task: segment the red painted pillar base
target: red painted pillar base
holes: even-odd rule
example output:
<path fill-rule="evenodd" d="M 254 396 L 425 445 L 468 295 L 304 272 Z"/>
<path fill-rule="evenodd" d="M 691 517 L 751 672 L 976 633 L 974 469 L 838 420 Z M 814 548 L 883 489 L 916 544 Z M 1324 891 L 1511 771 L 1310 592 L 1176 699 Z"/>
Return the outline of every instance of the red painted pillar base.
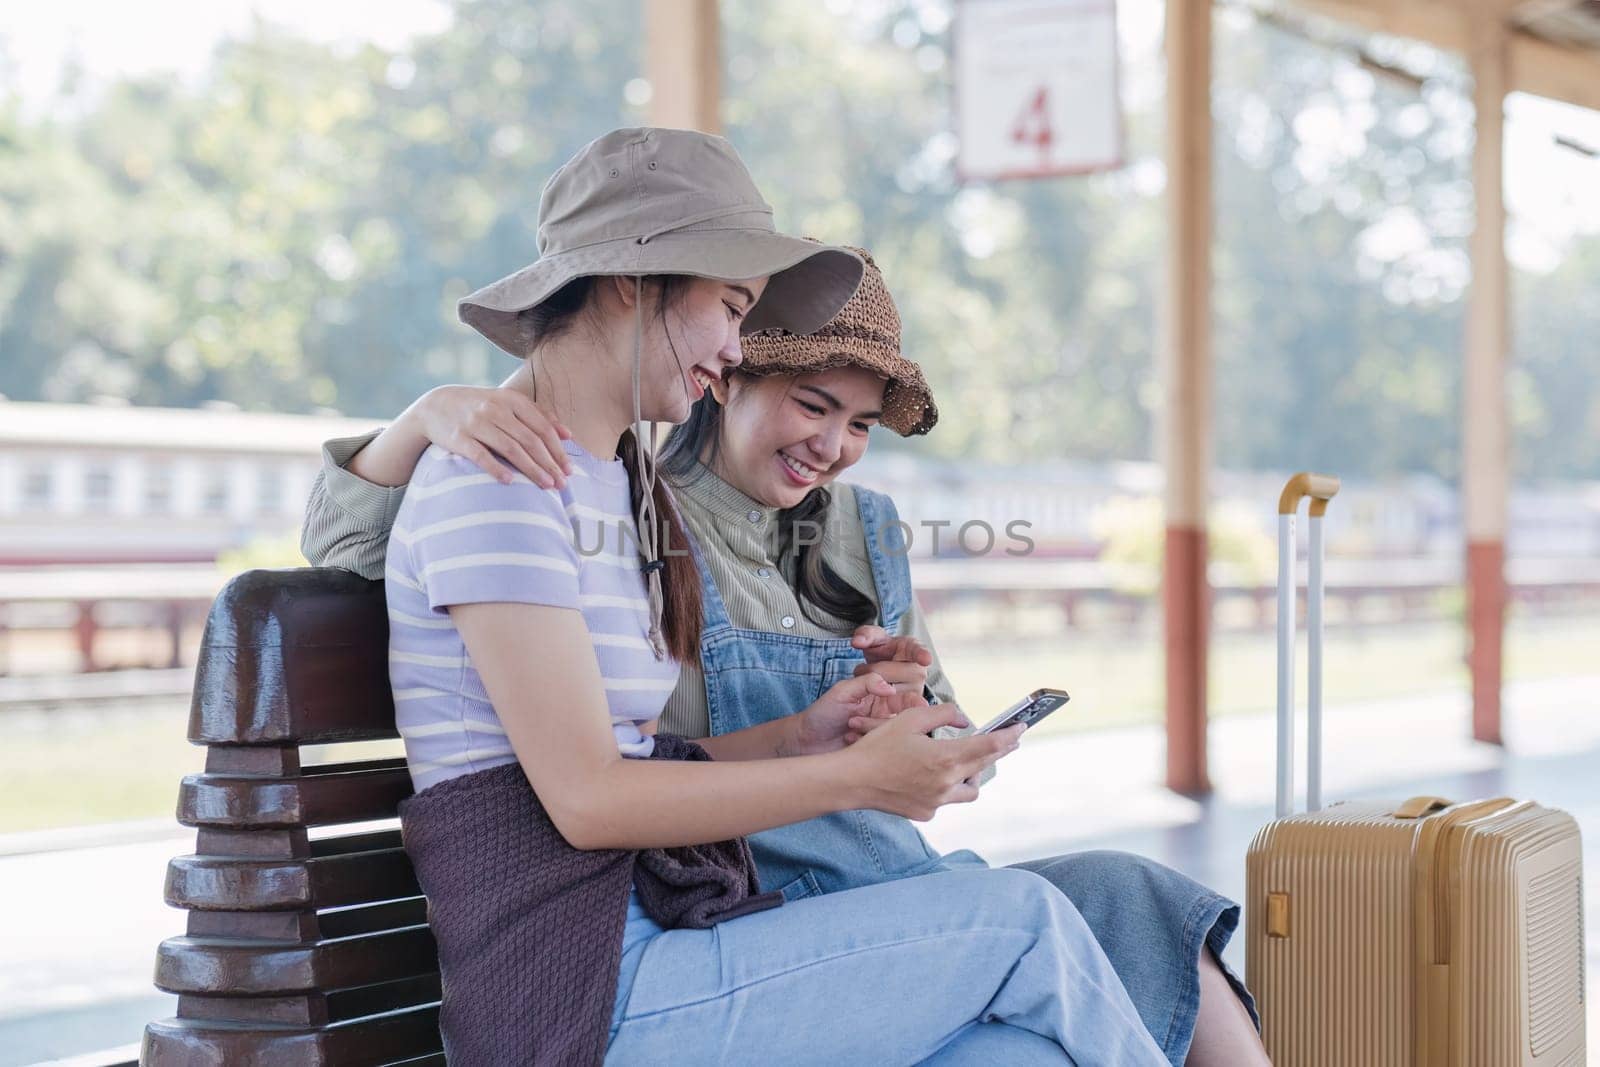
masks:
<path fill-rule="evenodd" d="M 1206 690 L 1207 650 L 1210 612 L 1210 594 L 1206 574 L 1206 540 L 1204 530 L 1174 525 L 1166 530 L 1163 584 L 1166 679 L 1167 788 L 1190 796 L 1210 793 L 1211 785 L 1207 772 L 1207 729 Z"/>
<path fill-rule="evenodd" d="M 80 654 L 80 671 L 84 673 L 94 672 L 100 668 L 95 655 L 95 647 L 97 631 L 97 621 L 95 617 L 95 601 L 82 601 L 77 604 L 78 616 L 74 629 L 76 640 Z"/>
<path fill-rule="evenodd" d="M 1473 739 L 1503 745 L 1501 705 L 1503 674 L 1503 641 L 1507 595 L 1504 574 L 1504 542 L 1469 542 L 1467 549 L 1467 606 L 1469 649 L 1468 657 L 1472 687 Z"/>

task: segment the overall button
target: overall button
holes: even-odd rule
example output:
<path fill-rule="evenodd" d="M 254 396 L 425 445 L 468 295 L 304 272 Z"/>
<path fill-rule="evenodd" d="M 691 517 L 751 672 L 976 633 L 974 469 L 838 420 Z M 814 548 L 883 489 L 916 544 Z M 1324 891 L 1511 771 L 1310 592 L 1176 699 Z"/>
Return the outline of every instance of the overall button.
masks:
<path fill-rule="evenodd" d="M 759 567 L 756 572 L 759 577 L 766 578 L 771 576 L 771 570 L 766 567 Z"/>
<path fill-rule="evenodd" d="M 781 626 L 787 629 L 793 628 L 795 621 L 794 617 L 786 615 L 780 621 Z"/>
<path fill-rule="evenodd" d="M 759 523 L 761 518 L 761 512 L 753 509 L 747 512 L 747 520 L 753 524 Z"/>

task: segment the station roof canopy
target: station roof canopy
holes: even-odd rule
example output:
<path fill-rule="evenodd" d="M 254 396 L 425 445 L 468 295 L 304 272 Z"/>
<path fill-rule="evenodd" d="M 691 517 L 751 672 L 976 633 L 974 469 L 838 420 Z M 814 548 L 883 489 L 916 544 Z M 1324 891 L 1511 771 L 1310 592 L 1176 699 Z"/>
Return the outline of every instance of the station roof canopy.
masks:
<path fill-rule="evenodd" d="M 1487 19 L 1501 19 L 1507 35 L 1509 88 L 1600 111 L 1600 0 L 1294 0 L 1291 9 L 1332 18 L 1370 31 L 1415 39 L 1445 50 L 1468 54 L 1476 38 L 1473 25 Z"/>

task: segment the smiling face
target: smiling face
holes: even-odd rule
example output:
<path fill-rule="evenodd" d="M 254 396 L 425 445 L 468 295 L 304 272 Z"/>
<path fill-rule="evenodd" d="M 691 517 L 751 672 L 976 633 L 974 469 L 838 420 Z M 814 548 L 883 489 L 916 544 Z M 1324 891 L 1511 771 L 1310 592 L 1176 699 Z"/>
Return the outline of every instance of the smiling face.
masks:
<path fill-rule="evenodd" d="M 738 337 L 741 323 L 767 286 L 766 277 L 726 282 L 691 277 L 675 284 L 659 314 L 655 298 L 646 292 L 646 338 L 641 385 L 641 411 L 644 419 L 669 423 L 684 422 L 692 406 L 711 383 L 720 380 L 743 359 Z"/>
<path fill-rule="evenodd" d="M 712 462 L 715 472 L 731 485 L 768 506 L 787 508 L 797 506 L 812 489 L 828 484 L 862 457 L 881 412 L 886 380 L 861 367 L 845 366 L 807 374 L 758 376 L 739 373 L 713 387 L 714 395 L 723 406 L 720 437 Z"/>

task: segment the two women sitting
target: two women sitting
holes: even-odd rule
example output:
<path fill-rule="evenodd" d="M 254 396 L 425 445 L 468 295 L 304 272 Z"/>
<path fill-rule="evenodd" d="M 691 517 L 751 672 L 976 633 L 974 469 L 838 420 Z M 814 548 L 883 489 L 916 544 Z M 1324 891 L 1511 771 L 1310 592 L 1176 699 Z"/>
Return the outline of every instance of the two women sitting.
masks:
<path fill-rule="evenodd" d="M 927 635 L 888 497 L 837 480 L 864 452 L 877 425 L 906 436 L 930 431 L 938 413 L 920 368 L 900 352 L 896 306 L 869 255 L 776 234 L 766 202 L 725 140 L 684 130 L 618 130 L 591 143 L 549 180 L 540 205 L 540 260 L 462 301 L 461 318 L 522 363 L 497 389 L 435 389 L 379 434 L 330 442 L 308 511 L 303 548 L 310 561 L 387 579 L 395 708 L 417 794 L 401 807 L 406 843 L 429 901 L 445 985 L 441 1024 L 451 1062 L 1264 1064 L 1249 993 L 1220 962 L 1239 908 L 1177 872 L 1127 853 L 1074 853 L 993 869 L 972 851 L 939 855 L 913 826 L 947 804 L 973 801 L 1021 730 L 973 736 Z M 660 450 L 639 438 L 644 422 L 677 424 Z"/>

